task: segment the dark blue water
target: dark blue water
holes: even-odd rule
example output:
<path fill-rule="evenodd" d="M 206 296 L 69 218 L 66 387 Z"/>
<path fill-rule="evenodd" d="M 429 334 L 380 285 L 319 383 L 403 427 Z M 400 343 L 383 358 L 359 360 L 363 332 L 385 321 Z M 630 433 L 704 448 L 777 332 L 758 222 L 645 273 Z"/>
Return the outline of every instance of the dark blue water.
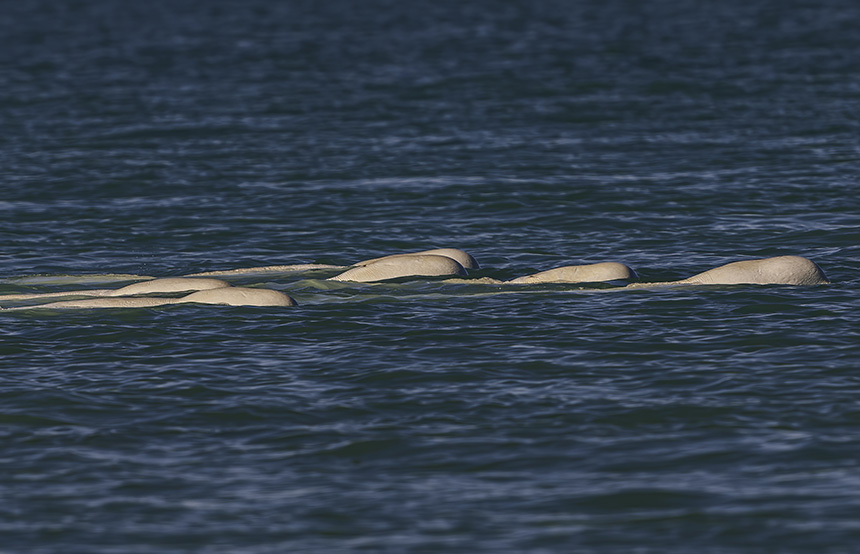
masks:
<path fill-rule="evenodd" d="M 0 294 L 119 286 L 115 273 L 163 276 L 273 264 L 343 264 L 391 253 L 439 247 L 463 247 L 482 263 L 470 276 L 506 279 L 567 264 L 619 261 L 634 267 L 645 281 L 678 279 L 734 260 L 792 254 L 815 259 L 834 283 L 823 287 L 737 286 L 618 290 L 607 286 L 551 285 L 520 287 L 410 279 L 375 285 L 325 282 L 332 271 L 236 276 L 230 282 L 287 291 L 300 308 L 253 308 L 183 305 L 146 309 L 34 310 L 0 313 L 0 551 L 33 553 L 516 552 L 851 552 L 860 541 L 860 184 L 860 6 L 853 1 L 745 1 L 265 2 L 33 2 L 4 3 L 0 25 Z"/>

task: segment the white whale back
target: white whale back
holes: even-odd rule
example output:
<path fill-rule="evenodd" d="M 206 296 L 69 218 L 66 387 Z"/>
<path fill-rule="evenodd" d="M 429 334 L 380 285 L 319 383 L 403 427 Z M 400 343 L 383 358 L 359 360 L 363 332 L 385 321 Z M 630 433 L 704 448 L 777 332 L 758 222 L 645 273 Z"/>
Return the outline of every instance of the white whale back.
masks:
<path fill-rule="evenodd" d="M 462 250 L 453 248 L 444 248 L 440 249 L 434 249 L 417 252 L 400 254 L 395 254 L 377 258 L 362 261 L 353 265 L 358 267 L 400 256 L 431 255 L 443 256 L 451 258 L 458 262 L 464 269 L 481 269 L 476 259 L 466 252 Z"/>
<path fill-rule="evenodd" d="M 188 278 L 179 277 L 175 278 L 163 278 L 131 284 L 109 292 L 102 296 L 125 296 L 138 294 L 161 293 L 207 290 L 221 288 L 230 287 L 230 284 L 222 280 L 207 278 Z"/>
<path fill-rule="evenodd" d="M 195 292 L 179 299 L 180 303 L 191 302 L 209 304 L 218 304 L 236 306 L 296 306 L 297 304 L 293 298 L 281 292 L 268 289 L 237 287 L 212 289 Z"/>
<path fill-rule="evenodd" d="M 725 285 L 746 284 L 769 285 L 774 284 L 797 285 L 817 285 L 831 283 L 818 265 L 806 258 L 798 256 L 780 256 L 775 257 L 734 262 L 703 272 L 682 280 L 668 282 L 634 283 L 627 286 L 631 288 L 638 288 L 675 285 Z"/>
<path fill-rule="evenodd" d="M 281 292 L 268 289 L 264 289 L 237 287 L 222 287 L 198 291 L 180 298 L 146 297 L 107 297 L 56 302 L 31 306 L 8 308 L 8 310 L 21 310 L 47 308 L 141 308 L 186 303 L 218 304 L 236 306 L 297 306 L 296 302 L 289 296 Z"/>
<path fill-rule="evenodd" d="M 600 282 L 637 279 L 637 274 L 631 268 L 623 264 L 615 262 L 604 262 L 594 264 L 565 266 L 517 278 L 507 282 L 516 284 L 553 283 L 569 283 Z"/>
<path fill-rule="evenodd" d="M 446 256 L 418 254 L 408 255 L 404 254 L 385 257 L 348 270 L 329 279 L 336 281 L 369 282 L 381 281 L 404 277 L 421 276 L 465 275 L 466 271 L 462 265 L 452 258 Z"/>
<path fill-rule="evenodd" d="M 685 284 L 716 284 L 720 285 L 743 284 L 777 284 L 800 285 L 814 285 L 830 283 L 827 277 L 818 265 L 806 258 L 798 256 L 781 256 L 776 257 L 735 262 L 724 265 L 701 273 L 680 281 Z"/>
<path fill-rule="evenodd" d="M 151 297 L 128 297 L 106 298 L 102 297 L 67 301 L 54 302 L 30 306 L 7 308 L 8 311 L 18 310 L 41 309 L 45 308 L 50 309 L 80 308 L 84 309 L 97 308 L 137 308 L 154 307 L 171 304 L 179 303 L 182 299 Z"/>
<path fill-rule="evenodd" d="M 169 278 L 160 278 L 132 284 L 116 289 L 93 289 L 5 295 L 0 296 L 0 302 L 46 298 L 55 298 L 69 296 L 98 297 L 114 297 L 129 296 L 139 294 L 182 292 L 212 289 L 232 286 L 227 282 L 215 279 Z"/>

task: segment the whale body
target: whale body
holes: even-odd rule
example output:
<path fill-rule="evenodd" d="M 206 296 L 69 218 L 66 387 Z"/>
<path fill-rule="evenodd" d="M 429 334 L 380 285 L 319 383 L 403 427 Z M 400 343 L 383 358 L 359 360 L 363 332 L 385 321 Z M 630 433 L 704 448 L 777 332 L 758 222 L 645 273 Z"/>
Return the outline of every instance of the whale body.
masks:
<path fill-rule="evenodd" d="M 234 306 L 296 306 L 297 304 L 293 298 L 281 292 L 268 289 L 237 287 L 230 287 L 198 291 L 181 298 L 181 302 L 192 302 L 210 304 L 220 304 Z"/>
<path fill-rule="evenodd" d="M 329 264 L 293 264 L 291 265 L 280 265 L 264 266 L 226 270 L 220 270 L 197 273 L 185 275 L 186 278 L 206 276 L 223 276 L 253 274 L 268 273 L 297 273 L 315 270 L 336 269 L 345 269 L 350 266 L 333 265 Z"/>
<path fill-rule="evenodd" d="M 446 256 L 423 254 L 404 254 L 384 257 L 375 261 L 371 260 L 364 265 L 357 266 L 329 279 L 336 281 L 373 282 L 413 276 L 427 276 L 466 275 L 466 270 L 461 264 L 452 258 Z"/>
<path fill-rule="evenodd" d="M 52 308 L 60 309 L 71 308 L 136 308 L 155 307 L 170 304 L 179 303 L 182 299 L 151 297 L 119 297 L 115 298 L 92 298 L 76 300 L 54 302 L 36 305 L 11 308 L 7 308 L 8 311 L 33 309 Z"/>
<path fill-rule="evenodd" d="M 395 254 L 377 258 L 362 261 L 353 265 L 358 267 L 400 256 L 431 255 L 443 256 L 451 258 L 458 262 L 464 268 L 468 270 L 473 269 L 481 269 L 476 259 L 466 252 L 462 250 L 453 248 L 444 248 L 440 249 L 434 249 L 417 252 L 400 254 Z"/>
<path fill-rule="evenodd" d="M 11 308 L 7 310 L 18 310 L 48 308 L 139 308 L 188 303 L 217 304 L 235 306 L 297 306 L 296 301 L 284 293 L 268 289 L 263 289 L 239 287 L 221 287 L 194 292 L 181 298 L 143 297 L 107 297 L 55 302 L 39 305 Z"/>
<path fill-rule="evenodd" d="M 346 270 L 350 268 L 360 267 L 398 256 L 429 255 L 436 255 L 448 257 L 453 259 L 466 269 L 480 269 L 479 265 L 475 258 L 463 250 L 452 248 L 441 248 L 409 253 L 395 254 L 366 260 L 347 266 L 343 266 L 327 264 L 309 264 L 277 265 L 212 271 L 190 274 L 183 276 L 188 278 L 197 277 L 220 276 L 267 273 L 289 273 L 331 269 Z"/>
<path fill-rule="evenodd" d="M 653 283 L 639 283 L 628 285 L 628 287 L 639 287 L 673 285 L 724 285 L 747 284 L 769 285 L 774 284 L 797 285 L 817 285 L 831 283 L 818 265 L 806 258 L 798 256 L 780 256 L 775 257 L 734 262 L 700 273 L 688 278 L 677 281 Z"/>
<path fill-rule="evenodd" d="M 132 284 L 116 289 L 95 289 L 7 295 L 0 296 L 0 302 L 14 300 L 28 300 L 42 298 L 54 298 L 68 296 L 101 297 L 114 297 L 141 294 L 184 292 L 230 287 L 229 283 L 215 279 L 179 278 L 161 278 Z"/>
<path fill-rule="evenodd" d="M 205 278 L 188 278 L 179 277 L 175 278 L 163 278 L 131 284 L 118 289 L 109 291 L 101 296 L 125 296 L 139 294 L 164 293 L 174 292 L 197 291 L 230 287 L 230 284 L 222 280 Z"/>
<path fill-rule="evenodd" d="M 734 262 L 703 272 L 682 281 L 686 284 L 772 284 L 811 285 L 826 284 L 830 282 L 820 267 L 809 259 L 798 256 L 781 256 L 769 258 Z"/>
<path fill-rule="evenodd" d="M 571 283 L 602 282 L 618 280 L 629 280 L 639 278 L 633 269 L 623 264 L 615 262 L 604 262 L 594 264 L 565 266 L 521 277 L 508 281 L 508 283 L 517 284 L 552 283 Z"/>

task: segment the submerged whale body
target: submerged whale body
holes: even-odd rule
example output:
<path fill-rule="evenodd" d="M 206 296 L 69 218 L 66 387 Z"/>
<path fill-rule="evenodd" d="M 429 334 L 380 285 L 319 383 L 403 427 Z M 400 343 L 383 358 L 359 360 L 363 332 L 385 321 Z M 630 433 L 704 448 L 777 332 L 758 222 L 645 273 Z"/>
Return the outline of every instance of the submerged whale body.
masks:
<path fill-rule="evenodd" d="M 341 270 L 363 266 L 387 259 L 399 256 L 428 255 L 436 255 L 448 257 L 453 259 L 466 269 L 479 269 L 480 267 L 474 257 L 462 250 L 454 248 L 441 248 L 415 252 L 389 255 L 382 257 L 365 260 L 348 266 L 343 266 L 327 264 L 304 264 L 282 265 L 262 266 L 229 270 L 222 270 L 210 271 L 185 275 L 187 277 L 222 276 L 261 273 L 289 273 L 328 269 Z"/>
<path fill-rule="evenodd" d="M 178 277 L 174 278 L 163 278 L 131 284 L 98 296 L 125 296 L 141 294 L 179 292 L 207 290 L 230 287 L 230 284 L 222 280 L 206 278 L 191 278 Z"/>
<path fill-rule="evenodd" d="M 366 260 L 354 264 L 355 267 L 365 266 L 380 261 L 402 256 L 431 255 L 443 256 L 454 259 L 464 268 L 468 270 L 477 269 L 481 269 L 476 259 L 466 252 L 462 250 L 453 248 L 443 248 L 441 249 L 434 249 L 417 252 L 400 254 L 395 254 L 377 258 Z"/>
<path fill-rule="evenodd" d="M 775 257 L 734 262 L 700 273 L 686 279 L 669 282 L 633 284 L 629 287 L 675 285 L 724 285 L 747 284 L 769 285 L 774 284 L 797 285 L 813 285 L 826 284 L 830 282 L 820 267 L 809 259 L 798 256 L 781 256 Z"/>
<path fill-rule="evenodd" d="M 147 297 L 107 297 L 55 302 L 40 305 L 10 308 L 12 310 L 17 310 L 47 308 L 55 309 L 76 308 L 139 308 L 188 303 L 217 304 L 235 306 L 297 306 L 296 302 L 288 295 L 275 290 L 238 287 L 221 287 L 194 292 L 183 297 L 179 298 Z"/>
<path fill-rule="evenodd" d="M 177 303 L 181 299 L 150 297 L 129 297 L 103 298 L 91 298 L 75 300 L 53 302 L 30 306 L 7 308 L 7 310 L 23 310 L 30 309 L 55 308 L 59 309 L 70 308 L 134 308 L 155 307 L 164 305 Z"/>
<path fill-rule="evenodd" d="M 316 270 L 335 269 L 345 269 L 345 266 L 326 264 L 300 264 L 282 265 L 262 266 L 246 268 L 241 268 L 229 270 L 219 270 L 203 272 L 185 275 L 185 278 L 209 276 L 219 276 L 242 275 L 260 273 L 297 273 Z"/>
<path fill-rule="evenodd" d="M 400 254 L 368 261 L 329 279 L 334 281 L 373 282 L 413 276 L 431 276 L 466 275 L 466 270 L 461 264 L 452 258 L 446 256 L 427 254 Z"/>
<path fill-rule="evenodd" d="M 514 284 L 555 283 L 575 283 L 602 282 L 620 280 L 629 280 L 639 278 L 633 269 L 623 264 L 615 262 L 605 262 L 593 264 L 565 266 L 513 279 L 507 282 Z"/>
<path fill-rule="evenodd" d="M 163 278 L 140 282 L 125 286 L 118 289 L 94 289 L 41 293 L 17 294 L 0 296 L 0 301 L 21 300 L 28 300 L 42 298 L 52 298 L 68 296 L 101 297 L 118 297 L 142 294 L 182 292 L 205 290 L 230 287 L 229 283 L 216 279 L 180 278 Z"/>

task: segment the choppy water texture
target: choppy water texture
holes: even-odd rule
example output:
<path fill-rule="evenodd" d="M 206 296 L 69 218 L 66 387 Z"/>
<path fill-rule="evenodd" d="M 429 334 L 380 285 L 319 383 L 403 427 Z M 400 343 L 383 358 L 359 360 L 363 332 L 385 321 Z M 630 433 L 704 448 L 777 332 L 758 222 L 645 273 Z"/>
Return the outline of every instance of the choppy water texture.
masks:
<path fill-rule="evenodd" d="M 820 287 L 742 286 L 615 291 L 603 286 L 545 285 L 508 290 L 488 285 L 419 280 L 370 285 L 325 282 L 323 272 L 230 277 L 231 282 L 284 290 L 302 304 L 293 310 L 181 305 L 131 310 L 38 310 L 0 314 L 0 551 L 33 553 L 206 552 L 848 552 L 860 542 L 860 305 L 859 82 L 860 8 L 856 2 L 745 1 L 277 2 L 46 2 L 5 4 L 0 22 L 0 294 L 121 286 L 105 273 L 172 275 L 273 264 L 346 264 L 387 253 L 453 246 L 470 251 L 484 266 L 471 277 L 509 278 L 566 264 L 620 261 L 648 280 L 674 280 L 738 259 L 796 253 L 819 262 L 834 284 Z"/>

